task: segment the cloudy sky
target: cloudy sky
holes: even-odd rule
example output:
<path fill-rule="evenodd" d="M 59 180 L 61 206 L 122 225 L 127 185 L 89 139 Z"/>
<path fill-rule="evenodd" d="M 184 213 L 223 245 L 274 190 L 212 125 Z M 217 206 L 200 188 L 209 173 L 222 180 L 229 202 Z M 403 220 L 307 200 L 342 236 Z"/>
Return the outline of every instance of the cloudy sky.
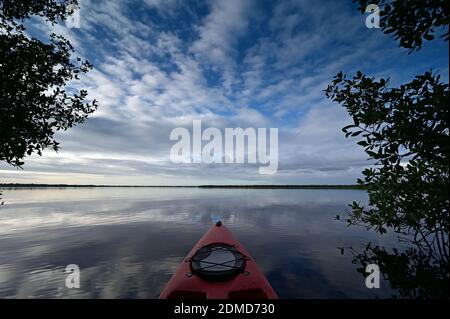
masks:
<path fill-rule="evenodd" d="M 81 0 L 80 29 L 70 29 L 61 24 L 53 30 L 63 34 L 72 42 L 80 56 L 89 59 L 95 68 L 75 85 L 89 89 L 90 97 L 99 99 L 100 107 L 88 122 L 56 136 L 62 147 L 58 153 L 48 151 L 42 156 L 27 157 L 23 171 L 0 163 L 0 182 L 97 184 L 179 185 L 249 183 L 323 184 L 354 183 L 362 170 L 371 163 L 354 139 L 345 139 L 340 129 L 351 122 L 344 108 L 326 99 L 323 90 L 340 69 L 350 75 L 359 70 L 376 77 L 390 77 L 393 85 L 408 81 L 414 76 L 431 68 L 448 81 L 448 44 L 439 40 L 427 43 L 421 52 L 410 55 L 393 40 L 378 30 L 365 28 L 365 18 L 351 1 L 313 0 L 273 1 L 230 0 L 215 1 L 147 0 Z M 171 147 L 170 132 L 177 127 L 192 129 L 192 120 L 201 120 L 203 127 L 279 128 L 279 170 L 273 175 L 259 175 L 258 164 L 173 164 L 169 157 Z M 28 33 L 43 38 L 52 28 L 37 18 L 29 25 Z"/>

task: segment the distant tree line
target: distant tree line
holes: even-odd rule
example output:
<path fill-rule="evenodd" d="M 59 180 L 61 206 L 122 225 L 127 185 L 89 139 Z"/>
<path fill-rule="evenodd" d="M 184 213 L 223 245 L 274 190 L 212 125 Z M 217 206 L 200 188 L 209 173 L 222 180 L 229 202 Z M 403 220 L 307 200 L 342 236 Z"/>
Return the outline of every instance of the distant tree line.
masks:
<path fill-rule="evenodd" d="M 24 183 L 0 183 L 0 188 L 15 188 L 52 187 L 58 188 L 73 187 L 87 188 L 100 187 L 120 187 L 153 188 L 159 187 L 166 188 L 237 188 L 260 189 L 364 189 L 364 185 L 197 185 L 190 186 L 176 185 L 81 185 L 59 184 L 46 184 Z"/>

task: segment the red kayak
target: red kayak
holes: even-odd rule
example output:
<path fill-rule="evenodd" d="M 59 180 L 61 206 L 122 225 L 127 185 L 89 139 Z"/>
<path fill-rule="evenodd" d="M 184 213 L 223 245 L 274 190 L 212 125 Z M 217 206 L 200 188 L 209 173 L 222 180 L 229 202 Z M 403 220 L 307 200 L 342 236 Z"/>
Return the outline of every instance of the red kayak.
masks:
<path fill-rule="evenodd" d="M 161 299 L 278 299 L 277 295 L 259 268 L 246 250 L 222 224 L 218 222 L 200 239 L 190 252 L 169 281 L 159 297 Z"/>

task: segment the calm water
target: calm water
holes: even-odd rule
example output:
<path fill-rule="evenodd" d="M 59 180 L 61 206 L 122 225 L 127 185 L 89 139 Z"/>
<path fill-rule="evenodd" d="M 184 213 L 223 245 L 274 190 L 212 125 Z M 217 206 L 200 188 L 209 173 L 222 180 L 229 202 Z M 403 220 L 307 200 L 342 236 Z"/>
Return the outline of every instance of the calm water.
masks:
<path fill-rule="evenodd" d="M 348 248 L 342 253 L 338 247 L 351 247 L 357 249 L 370 240 L 387 247 L 397 241 L 393 236 L 379 237 L 359 227 L 347 227 L 343 222 L 335 221 L 333 216 L 346 210 L 348 202 L 355 201 L 367 202 L 367 193 L 357 190 L 287 190 L 160 188 L 65 188 L 61 189 L 20 189 L 6 190 L 3 195 L 7 205 L 0 209 L 0 298 L 156 298 L 178 265 L 194 244 L 216 220 L 221 219 L 250 252 L 280 296 L 284 298 L 363 298 L 388 297 L 395 293 L 386 281 L 381 281 L 381 289 L 366 289 L 363 275 L 356 271 L 358 266 L 352 263 L 352 255 Z M 81 270 L 81 289 L 65 288 L 65 267 L 69 264 L 78 264 Z"/>

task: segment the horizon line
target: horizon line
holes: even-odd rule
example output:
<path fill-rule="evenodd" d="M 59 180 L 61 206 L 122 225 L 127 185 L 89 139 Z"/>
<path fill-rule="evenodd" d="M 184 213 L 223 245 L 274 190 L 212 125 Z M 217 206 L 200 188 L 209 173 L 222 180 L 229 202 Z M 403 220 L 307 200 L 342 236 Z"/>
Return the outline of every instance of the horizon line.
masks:
<path fill-rule="evenodd" d="M 247 188 L 317 188 L 323 187 L 332 188 L 363 188 L 363 186 L 358 184 L 211 184 L 189 185 L 132 185 L 98 184 L 55 184 L 33 183 L 0 183 L 0 187 L 100 187 L 118 187 L 129 188 Z"/>

